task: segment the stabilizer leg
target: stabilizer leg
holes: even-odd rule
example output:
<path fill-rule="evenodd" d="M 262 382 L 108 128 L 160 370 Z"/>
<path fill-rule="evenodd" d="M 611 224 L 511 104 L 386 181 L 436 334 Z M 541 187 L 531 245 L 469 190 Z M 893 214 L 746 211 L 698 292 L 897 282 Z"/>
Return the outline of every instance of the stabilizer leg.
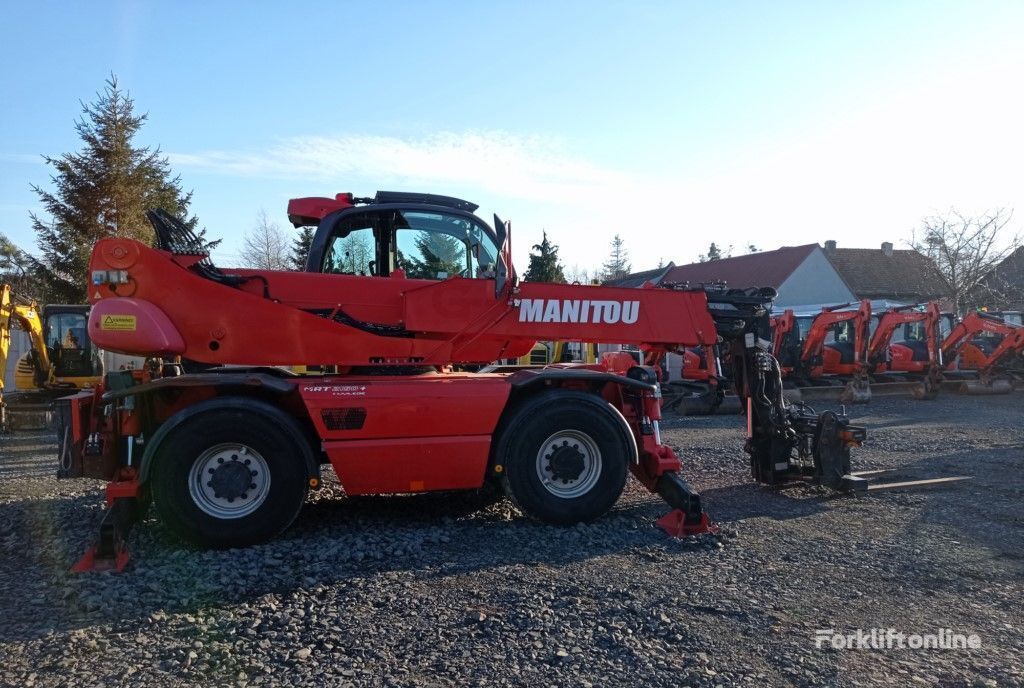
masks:
<path fill-rule="evenodd" d="M 703 511 L 699 494 L 692 490 L 683 478 L 674 472 L 668 472 L 659 477 L 655 487 L 658 494 L 674 509 L 656 522 L 671 537 L 682 537 L 717 532 L 718 528 Z"/>
<path fill-rule="evenodd" d="M 129 560 L 127 545 L 127 538 L 131 528 L 138 519 L 138 499 L 134 497 L 120 497 L 114 499 L 101 522 L 97 543 L 86 552 L 71 570 L 76 573 L 111 570 L 122 572 Z"/>

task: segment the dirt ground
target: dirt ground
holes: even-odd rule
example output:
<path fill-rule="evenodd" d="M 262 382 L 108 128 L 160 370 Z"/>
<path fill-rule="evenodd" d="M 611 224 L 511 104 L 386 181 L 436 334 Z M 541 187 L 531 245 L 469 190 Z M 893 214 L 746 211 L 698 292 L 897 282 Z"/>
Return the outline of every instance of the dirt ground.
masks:
<path fill-rule="evenodd" d="M 610 514 L 595 523 L 560 529 L 525 520 L 505 501 L 481 508 L 471 495 L 345 499 L 334 483 L 313 495 L 297 522 L 280 539 L 263 546 L 223 552 L 197 552 L 177 543 L 151 515 L 131 536 L 132 563 L 125 574 L 70 575 L 68 569 L 86 547 L 101 517 L 102 485 L 95 481 L 56 481 L 53 438 L 47 435 L 0 437 L 0 684 L 15 686 L 134 685 L 545 686 L 816 685 L 1024 685 L 1024 457 L 1022 394 L 995 397 L 944 396 L 932 403 L 882 398 L 849 411 L 869 429 L 869 442 L 854 455 L 855 468 L 880 483 L 948 476 L 970 476 L 961 482 L 848 496 L 805 485 L 770 490 L 750 482 L 738 416 L 670 418 L 662 435 L 685 459 L 684 475 L 704 494 L 706 507 L 725 535 L 671 541 L 651 524 L 667 507 L 633 484 Z M 835 649 L 832 637 L 875 629 L 914 634 L 956 633 L 977 636 L 977 649 Z M 829 641 L 817 648 L 815 632 L 828 630 Z"/>

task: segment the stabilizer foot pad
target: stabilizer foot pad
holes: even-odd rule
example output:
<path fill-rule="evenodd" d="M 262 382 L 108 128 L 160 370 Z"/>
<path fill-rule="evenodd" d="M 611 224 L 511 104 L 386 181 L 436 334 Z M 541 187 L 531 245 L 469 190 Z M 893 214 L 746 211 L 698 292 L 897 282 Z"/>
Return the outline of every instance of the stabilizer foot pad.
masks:
<path fill-rule="evenodd" d="M 686 523 L 686 513 L 679 509 L 675 509 L 656 521 L 656 525 L 666 532 L 669 536 L 679 538 L 697 535 L 718 533 L 719 527 L 709 519 L 706 513 L 701 513 L 699 521 L 695 523 Z"/>
<path fill-rule="evenodd" d="M 107 571 L 112 570 L 119 573 L 123 571 L 129 560 L 129 554 L 126 548 L 120 549 L 113 558 L 105 557 L 97 557 L 96 551 L 96 547 L 90 547 L 83 555 L 76 564 L 72 566 L 71 572 L 76 573 L 82 573 L 92 571 Z"/>

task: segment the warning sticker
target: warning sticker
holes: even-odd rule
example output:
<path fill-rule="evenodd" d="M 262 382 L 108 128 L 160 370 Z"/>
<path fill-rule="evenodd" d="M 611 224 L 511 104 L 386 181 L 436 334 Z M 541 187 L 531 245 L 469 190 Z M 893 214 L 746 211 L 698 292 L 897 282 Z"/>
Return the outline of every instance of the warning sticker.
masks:
<path fill-rule="evenodd" d="M 101 322 L 101 330 L 110 331 L 135 331 L 137 319 L 135 315 L 105 315 Z"/>

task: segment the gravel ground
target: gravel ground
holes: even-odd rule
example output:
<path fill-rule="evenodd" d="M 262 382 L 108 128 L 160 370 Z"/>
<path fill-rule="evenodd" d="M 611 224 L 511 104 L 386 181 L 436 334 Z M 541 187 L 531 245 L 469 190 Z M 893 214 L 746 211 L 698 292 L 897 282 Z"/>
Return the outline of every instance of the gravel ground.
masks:
<path fill-rule="evenodd" d="M 945 397 L 933 402 L 879 399 L 850 413 L 870 429 L 870 442 L 854 456 L 857 470 L 890 470 L 872 478 L 877 482 L 970 474 L 974 480 L 941 486 L 840 497 L 807 485 L 773 490 L 749 482 L 739 417 L 673 418 L 665 422 L 665 441 L 682 451 L 687 478 L 704 493 L 708 510 L 723 527 L 726 536 L 669 540 L 651 524 L 667 507 L 632 484 L 611 514 L 593 524 L 570 528 L 548 527 L 521 518 L 506 501 L 483 507 L 471 496 L 432 496 L 343 499 L 335 482 L 314 495 L 294 526 L 276 542 L 245 550 L 203 553 L 182 547 L 151 517 L 131 535 L 132 563 L 126 574 L 70 575 L 67 569 L 84 550 L 101 517 L 101 483 L 55 480 L 50 435 L 0 437 L 0 684 L 17 686 L 138 685 L 536 686 L 825 685 L 1024 685 L 1024 614 L 1021 610 L 1024 562 L 1021 395 L 999 397 Z M 972 650 L 840 650 L 814 647 L 816 628 L 846 633 L 880 627 L 911 633 L 934 633 L 941 627 L 979 635 L 983 647 Z"/>

